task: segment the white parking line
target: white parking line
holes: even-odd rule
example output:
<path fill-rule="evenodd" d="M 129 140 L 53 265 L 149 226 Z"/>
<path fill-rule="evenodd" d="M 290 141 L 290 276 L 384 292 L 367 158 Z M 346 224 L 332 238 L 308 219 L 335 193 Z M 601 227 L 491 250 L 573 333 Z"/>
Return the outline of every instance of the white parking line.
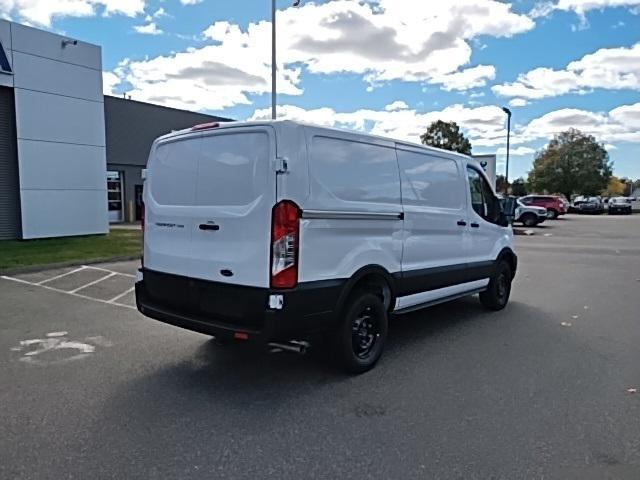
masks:
<path fill-rule="evenodd" d="M 118 303 L 117 300 L 118 300 L 135 289 L 133 287 L 121 294 L 109 300 L 104 300 L 77 293 L 80 290 L 116 275 L 122 275 L 135 278 L 135 275 L 124 274 L 101 268 L 89 266 L 83 266 L 72 271 L 46 280 L 45 282 L 48 281 L 76 272 L 89 268 L 108 272 L 109 274 L 97 280 L 70 291 L 68 291 L 43 284 L 44 282 L 32 282 L 18 278 L 7 276 L 0 276 L 1 279 L 11 281 L 22 284 L 43 288 L 48 290 L 73 296 L 109 305 L 114 305 L 134 310 L 138 310 L 135 306 L 127 305 L 122 303 Z"/>
<path fill-rule="evenodd" d="M 107 275 L 96 280 L 90 282 L 84 285 L 73 290 L 69 291 L 69 293 L 75 293 L 83 289 L 91 286 L 101 282 L 118 274 L 114 272 L 112 272 Z"/>
<path fill-rule="evenodd" d="M 103 268 L 92 266 L 84 266 L 84 268 L 86 268 L 98 270 L 111 273 L 116 273 L 119 275 L 125 276 L 131 278 L 135 278 L 136 276 L 132 274 L 117 272 Z"/>
<path fill-rule="evenodd" d="M 37 285 L 41 285 L 48 282 L 64 277 L 71 274 L 76 273 L 86 268 L 86 266 L 82 266 L 80 267 L 70 271 L 44 280 L 39 282 L 35 283 Z"/>
<path fill-rule="evenodd" d="M 131 288 L 127 290 L 121 294 L 109 300 L 107 300 L 107 303 L 113 303 L 121 298 L 134 291 L 135 289 L 135 287 L 131 287 Z"/>

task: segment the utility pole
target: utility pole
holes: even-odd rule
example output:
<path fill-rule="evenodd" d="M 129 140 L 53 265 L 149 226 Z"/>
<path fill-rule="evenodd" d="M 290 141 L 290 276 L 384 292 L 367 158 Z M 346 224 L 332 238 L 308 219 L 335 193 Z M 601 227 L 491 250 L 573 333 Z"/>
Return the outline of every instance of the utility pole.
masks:
<path fill-rule="evenodd" d="M 271 117 L 273 121 L 277 118 L 277 82 L 276 78 L 277 72 L 277 46 L 276 13 L 276 0 L 272 0 L 272 51 L 272 63 L 271 67 L 272 83 L 272 94 Z M 292 3 L 294 7 L 299 6 L 301 0 L 296 0 Z"/>
<path fill-rule="evenodd" d="M 505 185 L 505 194 L 508 194 L 509 182 L 509 167 L 510 145 L 510 133 L 511 117 L 512 113 L 509 108 L 503 106 L 502 110 L 507 114 L 507 137 L 506 158 L 506 162 Z"/>

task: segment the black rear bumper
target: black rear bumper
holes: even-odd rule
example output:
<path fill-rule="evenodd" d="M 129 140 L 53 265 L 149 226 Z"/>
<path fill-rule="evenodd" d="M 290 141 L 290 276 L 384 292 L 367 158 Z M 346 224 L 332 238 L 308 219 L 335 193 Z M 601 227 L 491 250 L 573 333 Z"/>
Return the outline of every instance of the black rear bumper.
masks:
<path fill-rule="evenodd" d="M 333 325 L 337 300 L 344 285 L 343 281 L 329 281 L 304 283 L 291 290 L 278 291 L 262 288 L 234 285 L 197 279 L 142 269 L 143 280 L 136 283 L 135 287 L 137 308 L 142 314 L 165 323 L 223 339 L 234 339 L 239 333 L 250 341 L 262 343 L 304 338 L 329 329 Z M 269 308 L 269 298 L 271 294 L 283 295 L 283 308 L 279 310 Z"/>

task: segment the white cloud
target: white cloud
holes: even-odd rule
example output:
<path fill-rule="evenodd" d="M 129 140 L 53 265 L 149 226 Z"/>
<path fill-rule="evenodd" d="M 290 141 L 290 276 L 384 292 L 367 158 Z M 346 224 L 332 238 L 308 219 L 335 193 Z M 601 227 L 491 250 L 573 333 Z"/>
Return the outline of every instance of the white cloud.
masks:
<path fill-rule="evenodd" d="M 464 91 L 473 88 L 485 86 L 487 81 L 495 79 L 496 71 L 495 67 L 487 65 L 477 65 L 479 66 L 469 68 L 456 72 L 434 77 L 430 83 L 442 83 L 442 89 L 447 91 L 456 90 Z"/>
<path fill-rule="evenodd" d="M 509 151 L 510 156 L 525 156 L 534 154 L 536 150 L 532 148 L 524 146 L 520 146 L 516 148 L 510 148 Z M 496 150 L 497 155 L 501 156 L 506 155 L 506 147 L 501 147 Z"/>
<path fill-rule="evenodd" d="M 420 135 L 425 132 L 429 125 L 436 120 L 455 121 L 470 140 L 475 153 L 496 153 L 500 156 L 506 153 L 506 133 L 504 112 L 498 106 L 486 106 L 471 108 L 460 105 L 453 105 L 438 111 L 420 113 L 413 109 L 393 110 L 379 110 L 362 109 L 350 112 L 338 112 L 331 108 L 323 108 L 307 110 L 293 105 L 283 105 L 278 108 L 279 117 L 321 125 L 369 132 L 391 138 L 410 141 L 418 143 Z M 597 140 L 608 144 L 624 142 L 636 143 L 640 144 L 640 103 L 618 107 L 607 113 L 601 113 L 575 109 L 563 109 L 547 113 L 523 126 L 517 125 L 512 130 L 510 155 L 527 156 L 535 153 L 535 146 L 570 128 L 576 128 L 585 133 L 595 136 Z M 270 120 L 270 109 L 256 109 L 250 120 Z"/>
<path fill-rule="evenodd" d="M 53 18 L 66 16 L 81 17 L 97 15 L 99 8 L 106 14 L 121 14 L 132 17 L 144 12 L 145 0 L 0 0 L 0 14 L 12 16 L 28 23 L 44 26 L 50 26 Z"/>
<path fill-rule="evenodd" d="M 555 11 L 573 11 L 578 16 L 579 20 L 578 25 L 571 25 L 571 31 L 582 30 L 589 27 L 586 13 L 592 10 L 602 10 L 606 8 L 622 7 L 628 8 L 631 13 L 636 13 L 640 7 L 640 0 L 557 0 L 556 2 L 548 1 L 544 1 L 538 2 L 530 12 L 529 17 L 533 19 L 549 16 Z"/>
<path fill-rule="evenodd" d="M 116 86 L 120 83 L 120 79 L 117 75 L 112 72 L 105 71 L 103 74 L 103 93 L 106 95 L 113 95 L 115 94 L 114 90 Z"/>
<path fill-rule="evenodd" d="M 153 18 L 159 18 L 163 17 L 168 16 L 168 15 L 163 7 L 159 7 L 153 14 Z"/>
<path fill-rule="evenodd" d="M 143 25 L 138 25 L 134 26 L 134 29 L 137 33 L 149 35 L 159 35 L 164 32 L 156 26 L 158 25 L 154 22 L 150 22 Z"/>
<path fill-rule="evenodd" d="M 514 98 L 509 101 L 509 106 L 516 107 L 523 107 L 529 104 L 529 103 L 526 99 L 520 98 Z"/>
<path fill-rule="evenodd" d="M 593 135 L 599 141 L 612 143 L 627 142 L 640 143 L 640 103 L 622 106 L 613 109 L 607 113 L 592 112 L 578 109 L 562 109 L 548 113 L 530 122 L 521 132 L 522 136 L 527 139 L 549 138 L 569 128 L 576 128 L 585 133 Z"/>
<path fill-rule="evenodd" d="M 497 94 L 506 97 L 517 97 L 527 99 L 538 99 L 572 93 L 585 93 L 593 89 L 599 88 L 612 90 L 621 89 L 640 90 L 640 42 L 630 47 L 604 48 L 596 51 L 568 64 L 564 70 L 554 70 L 549 68 L 541 67 L 519 75 L 515 82 L 492 86 L 492 90 Z"/>
<path fill-rule="evenodd" d="M 409 108 L 408 104 L 406 102 L 402 101 L 396 101 L 385 106 L 385 111 L 392 111 L 405 110 Z"/>
<path fill-rule="evenodd" d="M 588 11 L 596 9 L 602 9 L 610 7 L 632 7 L 640 5 L 640 0 L 558 0 L 555 8 L 559 10 L 573 11 L 580 15 L 582 15 Z"/>
<path fill-rule="evenodd" d="M 514 13 L 509 5 L 495 0 L 461 0 L 454 2 L 425 2 L 421 0 L 368 0 L 334 0 L 322 4 L 304 3 L 298 8 L 288 8 L 278 12 L 278 47 L 279 93 L 301 95 L 300 78 L 303 69 L 313 74 L 350 73 L 360 75 L 370 88 L 392 81 L 437 83 L 449 90 L 460 90 L 483 85 L 495 76 L 495 68 L 489 65 L 480 65 L 467 68 L 471 54 L 471 41 L 480 36 L 507 37 L 530 30 L 535 24 L 527 16 Z M 131 63 L 129 69 L 122 72 L 135 88 L 132 94 L 139 99 L 196 109 L 217 109 L 249 102 L 247 95 L 268 93 L 270 89 L 271 37 L 271 24 L 267 21 L 251 23 L 244 29 L 235 24 L 220 20 L 205 30 L 204 37 L 216 43 L 174 54 Z"/>
<path fill-rule="evenodd" d="M 285 105 L 278 108 L 279 117 L 322 125 L 369 132 L 387 137 L 415 142 L 419 142 L 420 135 L 424 133 L 430 124 L 436 120 L 455 121 L 470 139 L 474 147 L 490 147 L 506 143 L 505 114 L 498 106 L 486 106 L 471 108 L 456 104 L 439 111 L 420 113 L 412 109 L 382 111 L 363 109 L 351 112 L 338 112 L 331 108 L 323 108 L 308 110 L 293 105 Z M 270 118 L 270 109 L 257 109 L 250 120 L 264 120 Z"/>
<path fill-rule="evenodd" d="M 202 3 L 203 0 L 180 0 L 180 3 L 183 5 L 195 5 L 201 3 Z"/>

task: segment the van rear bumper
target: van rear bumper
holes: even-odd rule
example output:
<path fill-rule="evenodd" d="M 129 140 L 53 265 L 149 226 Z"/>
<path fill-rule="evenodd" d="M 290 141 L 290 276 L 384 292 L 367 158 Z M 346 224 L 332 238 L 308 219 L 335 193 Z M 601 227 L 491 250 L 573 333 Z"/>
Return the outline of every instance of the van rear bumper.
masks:
<path fill-rule="evenodd" d="M 339 281 L 315 282 L 300 285 L 294 289 L 281 291 L 213 282 L 158 272 L 147 269 L 141 269 L 143 279 L 135 284 L 136 302 L 138 310 L 146 316 L 179 327 L 224 339 L 233 339 L 237 333 L 246 334 L 249 341 L 260 343 L 300 339 L 328 330 L 334 324 L 336 303 L 345 282 Z M 282 310 L 268 309 L 269 298 L 271 294 L 283 295 L 284 303 Z"/>

